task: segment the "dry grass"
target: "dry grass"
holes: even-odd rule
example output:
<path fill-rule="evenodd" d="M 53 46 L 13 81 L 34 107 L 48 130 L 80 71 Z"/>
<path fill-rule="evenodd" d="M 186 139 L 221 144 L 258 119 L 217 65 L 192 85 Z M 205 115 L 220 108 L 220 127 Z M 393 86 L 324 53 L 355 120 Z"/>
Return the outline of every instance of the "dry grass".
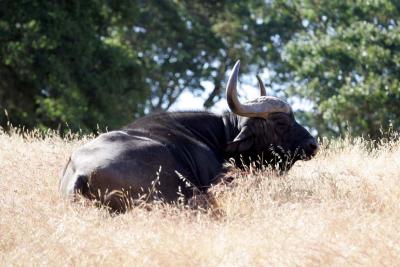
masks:
<path fill-rule="evenodd" d="M 112 217 L 105 211 L 89 206 L 68 203 L 60 198 L 57 190 L 59 173 L 72 150 L 87 141 L 74 138 L 63 140 L 51 133 L 43 140 L 30 134 L 24 138 L 15 133 L 10 136 L 0 132 L 0 265 L 100 265 L 155 266 L 315 266 L 325 265 L 400 266 L 400 141 L 385 141 L 374 149 L 368 149 L 369 144 L 361 139 L 330 142 L 313 161 L 298 162 L 287 175 L 277 176 L 270 172 L 233 173 L 236 179 L 232 184 L 215 186 L 212 191 L 216 206 L 205 211 L 188 209 L 180 205 L 171 206 L 153 205 L 151 210 L 136 207 L 129 213 Z"/>

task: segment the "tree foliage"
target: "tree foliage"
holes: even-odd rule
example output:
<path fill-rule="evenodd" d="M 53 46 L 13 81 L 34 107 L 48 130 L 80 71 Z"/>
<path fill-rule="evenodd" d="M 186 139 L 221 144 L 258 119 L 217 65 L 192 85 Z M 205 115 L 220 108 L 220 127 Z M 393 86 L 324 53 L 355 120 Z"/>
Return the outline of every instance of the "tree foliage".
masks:
<path fill-rule="evenodd" d="M 68 125 L 73 129 L 95 130 L 98 124 L 112 128 L 119 126 L 146 112 L 168 109 L 185 89 L 197 93 L 204 91 L 202 81 L 209 81 L 215 86 L 204 104 L 207 109 L 222 97 L 227 70 L 239 57 L 243 63 L 242 72 L 254 71 L 250 66 L 269 66 L 280 61 L 279 55 L 283 42 L 271 42 L 278 39 L 287 40 L 291 31 L 286 31 L 291 12 L 271 12 L 280 2 L 267 6 L 261 1 L 174 1 L 170 0 L 156 1 L 122 1 L 116 2 L 103 0 L 47 2 L 42 0 L 24 1 L 1 1 L 0 22 L 1 39 L 0 46 L 0 108 L 8 110 L 9 118 L 2 114 L 0 123 L 4 126 L 8 119 L 13 123 L 30 127 L 39 126 L 56 128 Z M 260 18 L 263 13 L 273 13 L 273 18 L 264 23 Z"/>
<path fill-rule="evenodd" d="M 386 129 L 391 125 L 398 129 L 400 125 L 400 89 L 399 85 L 400 69 L 400 28 L 398 24 L 400 3 L 396 1 L 383 0 L 375 1 L 322 1 L 299 1 L 298 12 L 302 18 L 303 29 L 295 34 L 285 47 L 283 57 L 290 70 L 290 95 L 311 100 L 314 105 L 312 111 L 308 113 L 309 124 L 314 126 L 320 134 L 329 135 L 343 134 L 348 131 L 355 135 L 363 135 L 375 138 L 379 136 L 381 128 Z"/>
<path fill-rule="evenodd" d="M 267 70 L 270 78 L 265 82 L 278 94 L 285 93 L 292 102 L 308 99 L 310 106 L 300 113 L 302 121 L 323 135 L 339 135 L 349 130 L 355 135 L 379 136 L 381 127 L 400 127 L 399 51 L 400 45 L 400 29 L 398 25 L 400 2 L 387 0 L 343 1 L 315 0 L 287 0 L 203 1 L 173 0 L 153 1 L 125 0 L 121 1 L 99 0 L 78 1 L 8 0 L 0 2 L 0 109 L 8 111 L 9 119 L 0 112 L 0 125 L 5 125 L 7 120 L 29 127 L 66 127 L 94 131 L 97 126 L 115 128 L 147 112 L 166 110 L 173 105 L 183 91 L 188 90 L 196 94 L 206 91 L 202 83 L 207 80 L 214 85 L 203 105 L 207 109 L 222 97 L 228 69 L 240 58 L 243 66 L 241 73 L 254 73 Z"/>
<path fill-rule="evenodd" d="M 123 123 L 134 114 L 143 112 L 143 103 L 147 94 L 146 85 L 142 78 L 140 67 L 137 60 L 125 51 L 102 40 L 110 36 L 109 26 L 123 23 L 126 10 L 133 9 L 128 1 L 125 5 L 115 7 L 107 1 L 94 0 L 84 1 L 36 1 L 1 1 L 0 11 L 0 110 L 7 109 L 11 122 L 29 127 L 38 126 L 57 127 L 69 125 L 72 129 L 96 130 L 97 125 L 114 127 Z M 4 125 L 7 118 L 1 117 L 1 124 Z"/>

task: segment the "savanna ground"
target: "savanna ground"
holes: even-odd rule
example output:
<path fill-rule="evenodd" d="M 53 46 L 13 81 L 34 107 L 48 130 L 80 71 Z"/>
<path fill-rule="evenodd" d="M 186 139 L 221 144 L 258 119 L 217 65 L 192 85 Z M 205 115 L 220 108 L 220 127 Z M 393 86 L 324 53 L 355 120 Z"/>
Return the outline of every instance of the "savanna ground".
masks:
<path fill-rule="evenodd" d="M 213 197 L 212 205 L 205 208 L 191 209 L 182 204 L 171 205 L 153 204 L 146 208 L 136 207 L 126 214 L 111 216 L 107 211 L 77 203 L 73 204 L 60 198 L 58 191 L 58 176 L 72 150 L 92 137 L 62 139 L 53 133 L 44 138 L 35 137 L 35 133 L 23 136 L 15 132 L 10 135 L 0 132 L 0 266 L 66 265 L 185 266 L 346 266 L 400 266 L 400 142 L 395 134 L 388 140 L 372 144 L 362 139 L 348 139 L 336 141 L 324 141 L 321 151 L 315 159 L 305 162 L 297 162 L 290 172 L 280 177 L 268 170 L 260 172 L 253 171 L 232 173 L 237 178 L 231 183 L 214 187 L 209 194 Z"/>

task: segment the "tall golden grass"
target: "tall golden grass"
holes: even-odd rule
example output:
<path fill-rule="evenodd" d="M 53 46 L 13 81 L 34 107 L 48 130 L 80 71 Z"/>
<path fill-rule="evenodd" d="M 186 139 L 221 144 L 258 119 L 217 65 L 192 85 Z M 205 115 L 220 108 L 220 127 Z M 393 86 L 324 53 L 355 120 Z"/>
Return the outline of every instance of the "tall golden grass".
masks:
<path fill-rule="evenodd" d="M 379 143 L 371 143 L 360 138 L 335 141 L 325 140 L 320 153 L 311 161 L 299 162 L 286 174 L 278 176 L 271 171 L 233 172 L 235 179 L 232 183 L 216 185 L 210 191 L 214 204 L 208 208 L 190 209 L 181 204 L 172 205 L 152 204 L 150 208 L 136 207 L 126 214 L 111 216 L 108 212 L 89 205 L 68 202 L 60 197 L 57 190 L 59 174 L 72 150 L 86 142 L 92 137 L 62 139 L 55 134 L 48 133 L 44 138 L 34 133 L 22 134 L 15 131 L 9 135 L 0 131 L 0 266 L 67 265 L 182 266 L 350 266 L 400 266 L 400 144 L 397 135 Z"/>

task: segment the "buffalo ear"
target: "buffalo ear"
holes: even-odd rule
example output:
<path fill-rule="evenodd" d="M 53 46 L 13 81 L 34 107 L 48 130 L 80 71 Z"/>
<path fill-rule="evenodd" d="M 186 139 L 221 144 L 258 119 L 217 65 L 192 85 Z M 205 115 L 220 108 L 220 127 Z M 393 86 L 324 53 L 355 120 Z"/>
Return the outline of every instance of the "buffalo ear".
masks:
<path fill-rule="evenodd" d="M 234 140 L 230 142 L 226 145 L 226 151 L 229 152 L 243 152 L 248 150 L 252 147 L 254 142 L 254 138 L 252 138 L 252 133 L 248 127 L 244 126 Z"/>

